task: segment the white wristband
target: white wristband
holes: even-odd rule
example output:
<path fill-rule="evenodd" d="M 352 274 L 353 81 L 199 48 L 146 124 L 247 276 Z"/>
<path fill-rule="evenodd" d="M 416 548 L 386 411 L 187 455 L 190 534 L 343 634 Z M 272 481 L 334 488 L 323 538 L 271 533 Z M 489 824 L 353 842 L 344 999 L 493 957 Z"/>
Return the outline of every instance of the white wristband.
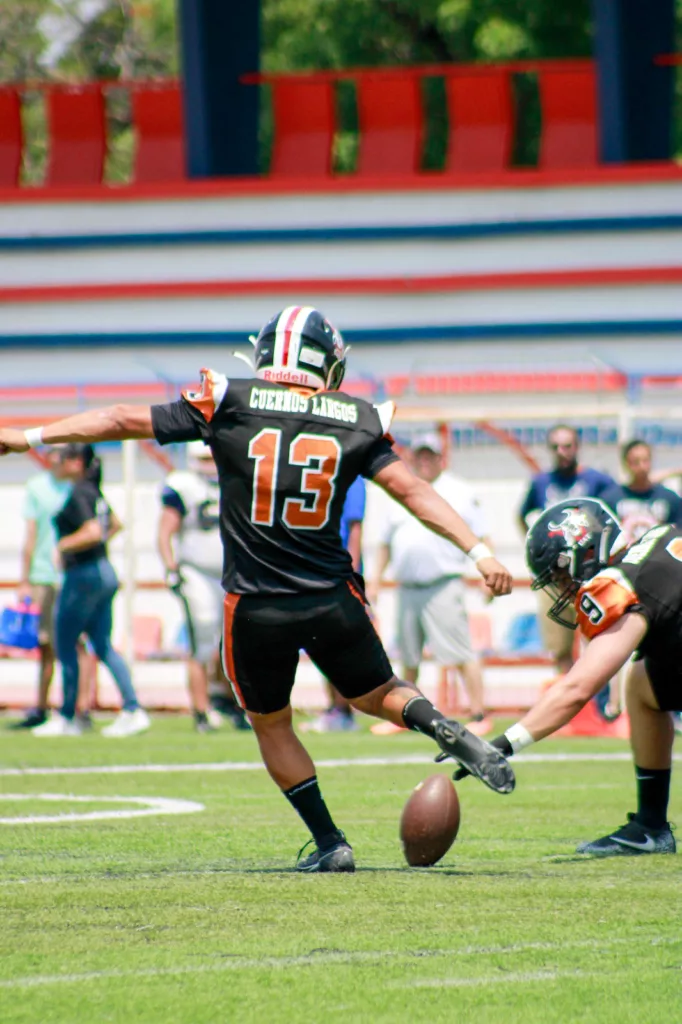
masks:
<path fill-rule="evenodd" d="M 476 563 L 482 559 L 487 558 L 491 558 L 493 557 L 492 553 L 485 543 L 479 542 L 468 552 L 468 556 Z"/>
<path fill-rule="evenodd" d="M 516 723 L 506 730 L 504 735 L 512 746 L 513 753 L 517 754 L 526 747 L 532 745 L 535 741 L 533 737 L 525 727 L 518 723 Z"/>
<path fill-rule="evenodd" d="M 35 448 L 43 445 L 43 427 L 30 428 L 24 431 L 24 436 L 29 448 Z"/>

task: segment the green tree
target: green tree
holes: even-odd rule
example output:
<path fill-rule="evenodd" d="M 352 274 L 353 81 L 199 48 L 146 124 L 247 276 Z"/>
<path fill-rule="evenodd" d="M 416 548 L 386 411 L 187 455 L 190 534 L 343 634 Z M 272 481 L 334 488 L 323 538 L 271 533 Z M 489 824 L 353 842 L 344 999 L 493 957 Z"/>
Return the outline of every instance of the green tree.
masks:
<path fill-rule="evenodd" d="M 17 2 L 0 3 L 0 81 L 36 84 L 22 91 L 22 117 L 26 142 L 22 179 L 25 184 L 39 183 L 43 177 L 46 158 L 46 133 L 44 96 L 40 82 L 102 79 L 109 80 L 176 76 L 178 72 L 175 0 L 110 0 L 92 17 L 80 0 L 21 0 Z M 126 90 L 109 89 L 106 94 L 110 144 L 106 173 L 107 180 L 118 181 L 129 179 L 133 146 L 129 96 Z M 57 43 L 70 40 L 63 49 Z"/>
<path fill-rule="evenodd" d="M 269 71 L 286 71 L 422 63 L 446 63 L 562 56 L 588 56 L 591 52 L 590 0 L 576 0 L 564 5 L 549 0 L 263 0 L 263 68 Z M 541 123 L 535 76 L 515 76 L 518 131 L 516 160 L 521 163 L 533 162 Z M 427 127 L 425 168 L 441 167 L 445 154 L 447 123 L 443 82 L 429 79 L 426 83 Z M 351 169 L 357 125 L 351 85 L 339 86 L 338 105 L 341 130 L 337 169 Z"/>

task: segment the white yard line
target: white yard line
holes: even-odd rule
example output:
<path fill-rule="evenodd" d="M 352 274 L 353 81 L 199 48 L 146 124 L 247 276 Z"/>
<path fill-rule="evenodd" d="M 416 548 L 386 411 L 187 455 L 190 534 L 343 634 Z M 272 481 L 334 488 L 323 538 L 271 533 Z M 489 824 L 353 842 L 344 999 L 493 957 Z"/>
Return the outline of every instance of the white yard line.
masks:
<path fill-rule="evenodd" d="M 611 979 L 629 974 L 630 970 L 612 971 L 607 970 L 597 971 L 572 968 L 564 969 L 541 970 L 534 972 L 502 972 L 474 977 L 449 977 L 438 979 L 416 979 L 410 982 L 389 983 L 390 987 L 403 989 L 408 988 L 471 988 L 495 985 L 523 985 L 562 980 L 581 980 L 607 977 Z"/>
<path fill-rule="evenodd" d="M 631 945 L 636 942 L 652 945 L 680 945 L 682 938 L 666 938 L 635 932 L 631 936 L 601 940 L 578 940 L 571 942 L 536 942 L 491 946 L 471 946 L 448 950 L 431 950 L 397 951 L 393 950 L 351 951 L 320 949 L 304 955 L 250 957 L 230 956 L 217 962 L 131 970 L 116 969 L 77 973 L 46 975 L 32 975 L 11 979 L 0 979 L 0 989 L 28 988 L 64 984 L 74 984 L 113 979 L 153 978 L 269 968 L 286 970 L 301 966 L 306 967 L 371 963 L 383 963 L 386 959 L 408 961 L 451 958 L 454 962 L 465 956 L 472 957 L 515 954 L 530 952 L 562 952 L 569 949 L 605 952 L 616 946 Z M 511 972 L 479 977 L 453 977 L 393 983 L 396 987 L 445 987 L 485 985 L 495 983 L 518 983 L 526 981 L 551 981 L 560 977 L 579 978 L 591 976 L 602 977 L 608 972 L 602 967 L 601 971 L 585 972 L 577 968 L 559 971 Z M 622 974 L 631 974 L 629 969 Z"/>
<path fill-rule="evenodd" d="M 0 768 L 0 777 L 18 777 L 68 775 L 86 775 L 159 774 L 193 772 L 234 772 L 263 770 L 263 764 L 258 761 L 216 762 L 177 764 L 143 764 L 67 767 Z M 522 754 L 513 759 L 513 764 L 588 763 L 630 762 L 633 756 L 624 750 L 619 752 Z M 383 767 L 433 764 L 433 756 L 424 754 L 382 757 L 365 757 L 316 760 L 316 766 L 322 768 L 370 767 Z M 674 761 L 682 761 L 682 753 L 673 754 Z"/>
<path fill-rule="evenodd" d="M 0 806 L 5 802 L 34 801 L 65 803 L 122 803 L 132 804 L 142 808 L 138 810 L 128 809 L 47 815 L 0 817 L 0 825 L 34 824 L 76 822 L 143 817 L 157 815 L 171 815 L 196 813 L 205 809 L 204 804 L 182 799 L 155 797 L 111 796 L 90 796 L 48 793 L 38 794 L 2 794 L 0 796 Z"/>

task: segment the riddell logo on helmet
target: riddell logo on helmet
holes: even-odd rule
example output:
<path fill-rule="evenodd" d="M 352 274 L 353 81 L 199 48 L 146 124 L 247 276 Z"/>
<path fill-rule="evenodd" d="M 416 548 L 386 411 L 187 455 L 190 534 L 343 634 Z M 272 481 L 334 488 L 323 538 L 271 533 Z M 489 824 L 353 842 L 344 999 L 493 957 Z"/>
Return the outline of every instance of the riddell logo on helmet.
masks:
<path fill-rule="evenodd" d="M 265 370 L 263 373 L 263 379 L 267 381 L 279 382 L 309 385 L 309 374 L 293 373 L 289 371 L 277 371 Z"/>

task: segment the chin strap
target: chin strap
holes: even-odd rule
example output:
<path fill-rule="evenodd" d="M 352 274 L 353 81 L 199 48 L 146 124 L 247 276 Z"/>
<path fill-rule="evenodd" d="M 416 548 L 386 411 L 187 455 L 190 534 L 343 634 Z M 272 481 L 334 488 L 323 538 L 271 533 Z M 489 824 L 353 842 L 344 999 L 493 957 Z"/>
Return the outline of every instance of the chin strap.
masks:
<path fill-rule="evenodd" d="M 343 359 L 339 359 L 334 362 L 330 368 L 325 383 L 325 390 L 338 390 L 342 383 L 345 375 L 345 366 L 344 364 L 342 376 L 337 385 L 334 389 L 330 386 L 333 374 L 337 367 L 344 363 L 347 355 L 350 350 L 350 346 L 346 346 L 344 350 Z"/>
<path fill-rule="evenodd" d="M 236 351 L 233 351 L 231 354 L 236 358 L 247 364 L 246 365 L 250 368 L 252 372 L 255 372 L 255 367 L 252 359 L 244 353 Z"/>

